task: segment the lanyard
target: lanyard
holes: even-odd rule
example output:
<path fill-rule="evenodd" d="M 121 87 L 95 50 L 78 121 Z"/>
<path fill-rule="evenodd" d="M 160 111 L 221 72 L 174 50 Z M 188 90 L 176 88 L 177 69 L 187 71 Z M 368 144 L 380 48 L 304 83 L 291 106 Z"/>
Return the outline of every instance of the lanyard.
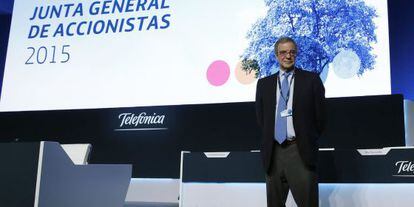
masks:
<path fill-rule="evenodd" d="M 286 106 L 287 106 L 290 95 L 290 89 L 295 76 L 294 70 L 293 72 L 292 77 L 289 84 L 288 90 L 285 98 L 282 92 L 280 80 L 280 75 L 277 76 L 278 85 L 279 89 L 280 97 L 284 99 Z M 289 77 L 290 75 L 284 78 L 288 79 L 287 80 L 288 81 L 289 81 Z"/>

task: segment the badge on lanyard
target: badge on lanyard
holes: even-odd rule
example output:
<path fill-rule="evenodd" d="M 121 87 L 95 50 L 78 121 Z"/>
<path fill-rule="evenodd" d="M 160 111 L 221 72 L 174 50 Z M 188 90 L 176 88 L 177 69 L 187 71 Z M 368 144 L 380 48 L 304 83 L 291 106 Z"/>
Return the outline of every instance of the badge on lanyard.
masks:
<path fill-rule="evenodd" d="M 281 117 L 287 117 L 292 116 L 292 109 L 287 109 L 285 110 L 280 113 Z"/>

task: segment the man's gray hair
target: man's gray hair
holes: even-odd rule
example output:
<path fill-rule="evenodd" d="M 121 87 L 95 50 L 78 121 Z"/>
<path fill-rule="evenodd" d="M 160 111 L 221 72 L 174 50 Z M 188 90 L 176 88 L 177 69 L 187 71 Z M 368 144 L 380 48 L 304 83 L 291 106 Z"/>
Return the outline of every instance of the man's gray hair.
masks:
<path fill-rule="evenodd" d="M 279 38 L 274 45 L 274 50 L 276 54 L 278 52 L 278 48 L 279 44 L 289 42 L 293 43 L 297 51 L 297 45 L 295 41 L 291 38 L 286 36 L 283 36 Z"/>

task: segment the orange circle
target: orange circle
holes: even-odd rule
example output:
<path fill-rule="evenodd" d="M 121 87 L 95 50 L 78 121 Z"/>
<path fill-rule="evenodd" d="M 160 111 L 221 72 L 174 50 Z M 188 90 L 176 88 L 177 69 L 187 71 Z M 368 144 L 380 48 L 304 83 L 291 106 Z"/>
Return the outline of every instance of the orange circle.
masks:
<path fill-rule="evenodd" d="M 235 71 L 235 75 L 237 80 L 242 84 L 247 85 L 253 83 L 256 79 L 255 75 L 255 71 L 246 71 L 242 69 L 242 63 L 243 62 L 239 61 L 236 66 Z"/>

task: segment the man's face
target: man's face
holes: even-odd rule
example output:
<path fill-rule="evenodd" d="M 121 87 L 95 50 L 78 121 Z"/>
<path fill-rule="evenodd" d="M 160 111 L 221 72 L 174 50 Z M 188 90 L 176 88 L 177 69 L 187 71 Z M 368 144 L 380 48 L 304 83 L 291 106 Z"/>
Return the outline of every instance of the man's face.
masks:
<path fill-rule="evenodd" d="M 292 42 L 284 42 L 286 43 L 281 43 L 279 44 L 276 52 L 276 56 L 277 58 L 281 69 L 285 71 L 288 70 L 292 69 L 295 63 L 296 58 L 297 50 L 295 46 Z"/>

